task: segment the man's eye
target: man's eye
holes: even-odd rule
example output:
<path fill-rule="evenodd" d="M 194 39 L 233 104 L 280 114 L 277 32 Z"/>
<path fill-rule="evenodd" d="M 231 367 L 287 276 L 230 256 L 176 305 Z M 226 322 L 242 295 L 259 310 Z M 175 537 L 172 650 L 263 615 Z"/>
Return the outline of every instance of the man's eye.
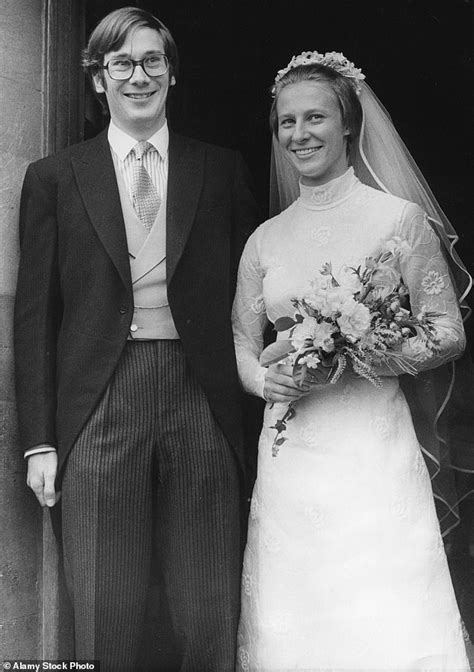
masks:
<path fill-rule="evenodd" d="M 147 64 L 152 65 L 157 65 L 162 63 L 163 61 L 163 59 L 161 55 L 154 55 L 156 56 L 151 56 L 146 59 Z"/>
<path fill-rule="evenodd" d="M 112 67 L 118 68 L 122 67 L 123 68 L 129 67 L 131 63 L 131 61 L 127 59 L 115 59 L 109 62 Z"/>

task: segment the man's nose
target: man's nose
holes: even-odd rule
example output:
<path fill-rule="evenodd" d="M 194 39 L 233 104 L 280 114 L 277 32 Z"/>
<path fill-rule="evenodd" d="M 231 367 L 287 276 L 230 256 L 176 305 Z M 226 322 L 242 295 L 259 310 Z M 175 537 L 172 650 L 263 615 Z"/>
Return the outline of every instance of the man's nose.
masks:
<path fill-rule="evenodd" d="M 143 67 L 143 64 L 135 64 L 133 72 L 131 78 L 130 76 L 130 81 L 134 82 L 138 82 L 138 83 L 146 81 L 150 79 Z"/>

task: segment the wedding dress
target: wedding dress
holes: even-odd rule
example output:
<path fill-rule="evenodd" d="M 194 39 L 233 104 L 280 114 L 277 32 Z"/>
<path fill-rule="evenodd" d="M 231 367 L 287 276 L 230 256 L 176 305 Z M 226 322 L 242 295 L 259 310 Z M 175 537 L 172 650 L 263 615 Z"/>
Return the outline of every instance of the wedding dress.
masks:
<path fill-rule="evenodd" d="M 294 404 L 296 415 L 289 422 L 277 457 L 272 457 L 273 424 L 286 413 L 286 404 L 267 404 L 259 446 L 258 473 L 252 499 L 242 581 L 242 610 L 238 644 L 238 671 L 338 670 L 357 671 L 418 670 L 469 671 L 462 629 L 435 510 L 429 475 L 415 434 L 410 412 L 395 375 L 384 376 L 381 389 L 347 371 L 336 384 L 318 387 Z M 356 265 L 382 249 L 384 242 L 397 237 L 409 243 L 401 258 L 401 273 L 410 293 L 412 311 L 417 314 L 422 307 L 442 313 L 436 328 L 443 347 L 433 358 L 425 359 L 415 350 L 405 353 L 417 370 L 434 367 L 458 356 L 464 348 L 464 334 L 458 304 L 438 241 L 419 206 L 361 184 L 350 167 L 345 174 L 320 187 L 301 187 L 300 197 L 285 211 L 261 225 L 248 241 L 241 263 L 233 315 L 237 361 L 244 390 L 262 396 L 265 369 L 259 365 L 265 325 L 293 312 L 291 298 L 304 295 L 323 264 L 331 261 L 333 269 Z"/>

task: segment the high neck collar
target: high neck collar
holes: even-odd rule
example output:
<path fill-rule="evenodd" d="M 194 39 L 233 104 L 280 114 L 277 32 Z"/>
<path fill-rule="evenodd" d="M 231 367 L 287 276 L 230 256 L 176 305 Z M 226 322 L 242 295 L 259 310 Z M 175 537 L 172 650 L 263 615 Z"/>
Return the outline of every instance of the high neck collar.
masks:
<path fill-rule="evenodd" d="M 354 172 L 353 168 L 349 167 L 345 173 L 319 186 L 307 186 L 300 183 L 300 200 L 306 206 L 317 209 L 323 209 L 332 206 L 347 197 L 360 183 Z"/>

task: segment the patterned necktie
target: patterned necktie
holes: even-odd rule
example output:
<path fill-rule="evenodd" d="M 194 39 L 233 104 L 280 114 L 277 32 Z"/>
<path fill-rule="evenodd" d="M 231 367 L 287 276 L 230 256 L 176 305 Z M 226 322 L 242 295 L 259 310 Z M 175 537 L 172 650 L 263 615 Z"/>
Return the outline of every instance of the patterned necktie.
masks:
<path fill-rule="evenodd" d="M 160 197 L 146 169 L 142 164 L 143 157 L 150 149 L 154 149 L 152 145 L 146 141 L 140 141 L 133 147 L 132 151 L 135 156 L 135 163 L 133 169 L 133 176 L 132 197 L 135 210 L 139 218 L 148 233 L 151 230 L 159 210 L 161 202 Z"/>

